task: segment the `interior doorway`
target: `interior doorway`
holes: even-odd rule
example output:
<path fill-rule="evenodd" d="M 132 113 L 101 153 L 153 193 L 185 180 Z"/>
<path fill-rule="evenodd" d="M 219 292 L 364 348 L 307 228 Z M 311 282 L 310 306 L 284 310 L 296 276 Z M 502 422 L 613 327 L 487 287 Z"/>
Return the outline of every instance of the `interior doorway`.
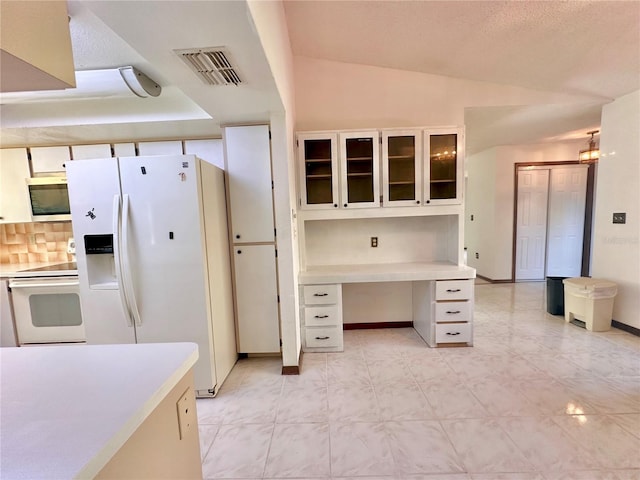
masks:
<path fill-rule="evenodd" d="M 576 277 L 581 275 L 583 268 L 583 253 L 587 180 L 587 165 L 572 163 L 556 164 L 516 165 L 516 202 L 513 280 L 518 281 L 529 281 L 544 280 L 546 276 Z"/>

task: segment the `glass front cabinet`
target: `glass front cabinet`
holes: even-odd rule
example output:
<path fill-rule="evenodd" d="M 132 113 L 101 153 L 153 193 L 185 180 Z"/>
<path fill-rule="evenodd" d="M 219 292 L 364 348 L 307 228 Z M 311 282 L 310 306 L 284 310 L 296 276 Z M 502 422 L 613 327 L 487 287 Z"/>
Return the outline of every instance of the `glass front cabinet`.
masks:
<path fill-rule="evenodd" d="M 299 133 L 297 144 L 300 169 L 300 201 L 302 209 L 332 209 L 410 206 L 462 204 L 464 143 L 462 130 L 457 128 L 438 128 L 434 129 L 399 129 L 360 131 Z"/>
<path fill-rule="evenodd" d="M 420 205 L 422 201 L 422 130 L 417 130 L 382 131 L 382 164 L 383 206 L 407 206 Z"/>
<path fill-rule="evenodd" d="M 380 206 L 379 193 L 379 131 L 365 131 L 363 132 L 345 132 L 339 134 L 340 146 L 341 206 L 345 208 L 355 208 L 376 207 Z"/>
<path fill-rule="evenodd" d="M 301 207 L 308 209 L 315 209 L 338 208 L 339 204 L 338 169 L 337 134 L 325 133 L 299 134 L 297 144 L 301 168 L 300 188 L 301 194 Z"/>
<path fill-rule="evenodd" d="M 464 177 L 463 164 L 463 139 L 460 131 L 456 129 L 430 129 L 424 131 L 423 139 L 424 145 L 424 203 L 428 205 L 449 204 L 458 204 L 462 202 L 462 190 Z"/>

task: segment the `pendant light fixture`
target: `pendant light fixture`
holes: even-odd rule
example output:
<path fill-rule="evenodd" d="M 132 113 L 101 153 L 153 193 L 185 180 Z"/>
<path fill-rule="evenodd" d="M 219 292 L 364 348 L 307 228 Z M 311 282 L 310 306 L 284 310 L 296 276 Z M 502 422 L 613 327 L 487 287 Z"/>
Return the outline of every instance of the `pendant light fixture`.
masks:
<path fill-rule="evenodd" d="M 588 143 L 588 149 L 580 150 L 579 155 L 579 159 L 580 163 L 594 163 L 598 161 L 600 153 L 598 148 L 594 139 L 595 134 L 599 133 L 599 130 L 594 130 L 586 133 L 591 136 Z"/>

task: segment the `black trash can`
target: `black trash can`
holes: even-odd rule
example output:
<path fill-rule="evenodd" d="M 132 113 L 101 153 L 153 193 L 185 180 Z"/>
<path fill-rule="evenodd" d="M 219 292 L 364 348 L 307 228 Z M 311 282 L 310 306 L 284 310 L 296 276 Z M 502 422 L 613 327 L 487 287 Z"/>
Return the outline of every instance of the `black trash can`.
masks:
<path fill-rule="evenodd" d="M 554 315 L 564 315 L 564 289 L 563 280 L 569 277 L 546 277 L 547 303 L 547 313 Z"/>

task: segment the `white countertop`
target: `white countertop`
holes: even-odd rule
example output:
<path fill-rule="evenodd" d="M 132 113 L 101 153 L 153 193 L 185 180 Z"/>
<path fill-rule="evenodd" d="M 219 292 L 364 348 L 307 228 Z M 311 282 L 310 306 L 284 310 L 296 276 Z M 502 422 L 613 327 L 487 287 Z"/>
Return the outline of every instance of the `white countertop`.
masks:
<path fill-rule="evenodd" d="M 195 363 L 198 357 L 197 345 L 192 343 L 168 343 L 164 344 L 49 346 L 0 348 L 0 408 L 2 417 L 0 461 L 0 477 L 14 480 L 92 478 L 97 474 L 168 393 Z"/>
<path fill-rule="evenodd" d="M 376 264 L 354 265 L 333 265 L 308 267 L 306 271 L 299 271 L 299 284 L 363 283 L 374 282 L 409 281 L 441 280 L 450 279 L 466 279 L 475 278 L 477 272 L 471 267 L 444 262 L 419 262 L 415 263 Z"/>

